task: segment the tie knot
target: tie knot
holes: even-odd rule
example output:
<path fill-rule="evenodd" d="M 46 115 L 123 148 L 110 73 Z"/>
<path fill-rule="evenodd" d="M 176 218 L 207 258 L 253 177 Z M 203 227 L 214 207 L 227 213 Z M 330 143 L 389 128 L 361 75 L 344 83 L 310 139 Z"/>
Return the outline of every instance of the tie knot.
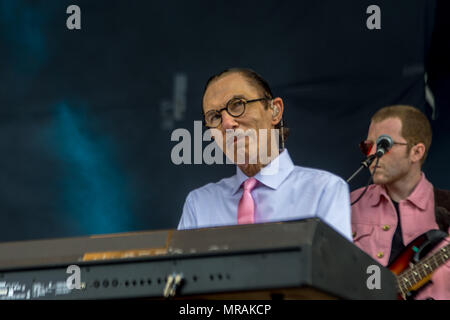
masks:
<path fill-rule="evenodd" d="M 251 192 L 252 190 L 256 185 L 258 181 L 258 180 L 253 177 L 252 177 L 250 178 L 249 178 L 245 181 L 244 182 L 243 187 L 245 191 L 247 191 Z"/>

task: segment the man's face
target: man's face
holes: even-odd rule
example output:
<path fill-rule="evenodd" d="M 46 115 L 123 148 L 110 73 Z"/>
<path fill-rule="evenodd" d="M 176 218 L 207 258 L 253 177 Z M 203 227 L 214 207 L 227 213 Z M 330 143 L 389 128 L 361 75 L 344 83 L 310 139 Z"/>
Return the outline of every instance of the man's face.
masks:
<path fill-rule="evenodd" d="M 270 140 L 270 129 L 273 128 L 272 110 L 264 106 L 264 101 L 258 101 L 246 105 L 245 112 L 239 117 L 233 117 L 224 110 L 221 112 L 222 120 L 221 124 L 216 129 L 221 133 L 221 139 L 216 139 L 219 146 L 228 157 L 236 163 L 238 154 L 245 155 L 245 163 L 248 164 L 250 151 L 252 155 L 259 151 L 258 136 L 261 129 L 267 129 L 267 140 Z M 231 73 L 220 78 L 211 83 L 205 93 L 203 100 L 203 110 L 204 114 L 211 110 L 218 110 L 224 108 L 229 100 L 235 98 L 240 98 L 248 100 L 263 98 L 263 94 L 254 86 L 250 84 L 248 80 L 238 73 Z M 256 133 L 254 135 L 250 135 L 249 138 L 235 138 L 226 130 L 233 130 Z M 230 157 L 230 152 L 233 152 L 234 157 Z M 227 135 L 229 138 L 227 142 Z"/>
<path fill-rule="evenodd" d="M 388 185 L 394 183 L 407 175 L 411 169 L 411 163 L 409 155 L 406 145 L 394 144 L 392 148 L 383 156 L 379 160 L 378 165 L 373 180 L 375 184 Z M 389 118 L 379 122 L 372 122 L 370 125 L 367 140 L 371 141 L 375 143 L 378 137 L 383 134 L 388 135 L 392 138 L 394 142 L 403 143 L 407 142 L 401 135 L 402 124 L 400 118 Z M 370 167 L 372 173 L 376 162 L 376 161 L 373 161 Z M 370 153 L 372 154 L 376 152 L 376 146 L 375 144 Z"/>

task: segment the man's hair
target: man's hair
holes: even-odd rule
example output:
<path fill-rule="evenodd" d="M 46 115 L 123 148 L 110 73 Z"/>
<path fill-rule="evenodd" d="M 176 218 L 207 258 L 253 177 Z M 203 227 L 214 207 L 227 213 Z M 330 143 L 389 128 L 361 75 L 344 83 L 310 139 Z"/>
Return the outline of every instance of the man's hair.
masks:
<path fill-rule="evenodd" d="M 207 89 L 211 83 L 228 74 L 237 73 L 241 75 L 248 80 L 249 84 L 255 87 L 265 98 L 269 99 L 273 99 L 273 95 L 270 87 L 268 83 L 264 78 L 254 71 L 250 69 L 244 68 L 230 68 L 210 77 L 207 82 L 204 89 L 202 100 Z M 265 107 L 268 107 L 267 103 Z"/>
<path fill-rule="evenodd" d="M 377 123 L 390 118 L 399 118 L 402 124 L 401 134 L 407 142 L 407 152 L 409 152 L 413 146 L 419 143 L 423 143 L 425 146 L 425 152 L 423 157 L 421 160 L 421 164 L 423 164 L 427 156 L 432 140 L 432 131 L 430 123 L 426 116 L 418 109 L 414 107 L 405 105 L 396 105 L 385 107 L 377 111 L 372 117 L 371 122 Z"/>
<path fill-rule="evenodd" d="M 247 80 L 249 84 L 256 88 L 263 96 L 269 100 L 273 99 L 274 96 L 270 87 L 267 81 L 255 71 L 247 68 L 230 68 L 210 77 L 207 82 L 204 89 L 202 97 L 202 115 L 203 113 L 203 99 L 207 89 L 211 83 L 215 81 L 228 74 L 237 73 L 243 76 Z M 286 140 L 289 134 L 289 129 L 284 124 L 282 133 L 283 131 L 284 140 Z M 270 106 L 267 100 L 262 101 L 266 109 Z M 282 120 L 274 127 L 277 129 L 281 129 Z"/>

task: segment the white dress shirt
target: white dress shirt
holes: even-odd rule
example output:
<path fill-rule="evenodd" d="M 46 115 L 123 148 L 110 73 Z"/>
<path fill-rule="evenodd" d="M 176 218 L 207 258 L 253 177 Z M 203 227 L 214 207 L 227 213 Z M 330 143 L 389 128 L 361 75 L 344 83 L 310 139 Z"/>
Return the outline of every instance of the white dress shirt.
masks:
<path fill-rule="evenodd" d="M 260 223 L 301 219 L 316 217 L 322 220 L 350 241 L 352 241 L 351 230 L 351 214 L 348 185 L 342 178 L 322 170 L 294 166 L 286 148 L 279 156 L 278 169 L 275 174 L 264 174 L 268 167 L 264 167 L 261 171 L 254 176 L 259 182 L 251 193 L 255 203 L 255 223 Z M 190 192 L 186 199 L 178 229 L 185 229 L 232 225 L 237 224 L 237 218 L 238 204 L 243 192 L 242 184 L 248 178 L 237 166 L 236 175 L 223 179 L 216 183 L 211 183 Z"/>

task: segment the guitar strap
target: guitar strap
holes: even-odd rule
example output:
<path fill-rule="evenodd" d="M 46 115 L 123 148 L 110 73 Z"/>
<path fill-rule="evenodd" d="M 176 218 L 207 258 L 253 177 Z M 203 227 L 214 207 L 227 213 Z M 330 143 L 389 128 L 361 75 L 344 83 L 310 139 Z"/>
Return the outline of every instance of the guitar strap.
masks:
<path fill-rule="evenodd" d="M 436 221 L 439 227 L 439 229 L 447 233 L 450 226 L 450 191 L 434 188 L 435 204 L 435 215 Z"/>

